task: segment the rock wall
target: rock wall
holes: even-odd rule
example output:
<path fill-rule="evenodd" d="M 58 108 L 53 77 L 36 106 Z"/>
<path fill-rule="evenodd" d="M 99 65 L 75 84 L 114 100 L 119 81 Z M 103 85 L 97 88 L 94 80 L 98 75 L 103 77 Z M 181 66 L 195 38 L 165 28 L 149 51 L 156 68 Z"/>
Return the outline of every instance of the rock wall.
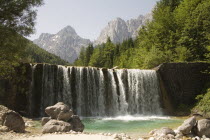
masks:
<path fill-rule="evenodd" d="M 18 112 L 22 115 L 27 115 L 28 113 L 28 105 L 29 101 L 28 100 L 28 96 L 30 92 L 30 88 L 32 76 L 31 65 L 29 64 L 21 64 L 20 66 L 15 68 L 16 74 L 15 72 L 12 76 L 11 74 L 11 79 L 7 80 L 3 79 L 0 79 L 0 104 L 7 106 L 9 108 Z"/>
<path fill-rule="evenodd" d="M 176 111 L 182 106 L 188 106 L 188 107 L 192 106 L 196 102 L 195 97 L 201 93 L 204 87 L 207 82 L 210 82 L 210 75 L 208 74 L 210 71 L 210 64 L 208 63 L 203 63 L 200 62 L 196 63 L 164 63 L 154 69 L 156 69 L 159 75 L 160 85 L 162 96 L 162 103 L 167 114 L 176 115 L 178 115 Z"/>

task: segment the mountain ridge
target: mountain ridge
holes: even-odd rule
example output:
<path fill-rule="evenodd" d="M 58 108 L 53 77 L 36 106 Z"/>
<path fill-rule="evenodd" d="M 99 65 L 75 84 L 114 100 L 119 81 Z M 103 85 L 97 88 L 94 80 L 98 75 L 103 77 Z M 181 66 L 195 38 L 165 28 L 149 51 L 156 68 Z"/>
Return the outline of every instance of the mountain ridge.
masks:
<path fill-rule="evenodd" d="M 53 54 L 54 54 L 71 63 L 73 63 L 79 54 L 81 48 L 84 47 L 88 46 L 91 42 L 89 39 L 85 39 L 78 36 L 75 30 L 70 26 L 66 26 L 66 27 L 59 31 L 58 33 L 54 34 L 49 34 L 47 33 L 41 34 L 39 38 L 33 41 L 36 44 L 40 47 Z"/>
<path fill-rule="evenodd" d="M 51 53 L 56 55 L 65 60 L 71 63 L 72 63 L 77 59 L 79 54 L 82 47 L 86 47 L 90 44 L 93 44 L 94 46 L 99 45 L 106 42 L 108 37 L 110 37 L 111 41 L 116 44 L 117 43 L 121 43 L 125 40 L 131 38 L 135 39 L 138 35 L 138 31 L 146 22 L 151 20 L 152 18 L 152 14 L 148 14 L 144 16 L 140 15 L 136 18 L 131 19 L 126 21 L 121 18 L 118 17 L 110 21 L 106 27 L 102 29 L 102 30 L 99 36 L 96 40 L 91 42 L 89 39 L 86 39 L 79 36 L 76 32 L 74 28 L 68 25 L 55 34 L 43 33 L 39 36 L 39 38 L 34 40 L 33 42 L 40 47 Z"/>

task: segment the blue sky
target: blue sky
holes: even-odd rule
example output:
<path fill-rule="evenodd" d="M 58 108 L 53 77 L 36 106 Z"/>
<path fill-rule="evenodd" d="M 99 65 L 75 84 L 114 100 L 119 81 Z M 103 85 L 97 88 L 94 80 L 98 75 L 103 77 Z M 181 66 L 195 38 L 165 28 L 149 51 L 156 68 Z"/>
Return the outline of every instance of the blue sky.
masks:
<path fill-rule="evenodd" d="M 115 19 L 113 18 L 119 17 L 126 20 L 137 17 L 141 14 L 143 15 L 150 12 L 158 0 L 44 0 L 46 4 L 36 10 L 38 10 L 36 24 L 35 29 L 36 27 L 36 33 L 29 38 L 32 40 L 37 38 L 42 33 L 52 33 L 52 34 L 56 33 L 63 28 L 68 25 L 72 26 L 81 37 L 89 39 L 94 40 L 99 36 L 101 30 L 106 26 L 109 21 Z"/>

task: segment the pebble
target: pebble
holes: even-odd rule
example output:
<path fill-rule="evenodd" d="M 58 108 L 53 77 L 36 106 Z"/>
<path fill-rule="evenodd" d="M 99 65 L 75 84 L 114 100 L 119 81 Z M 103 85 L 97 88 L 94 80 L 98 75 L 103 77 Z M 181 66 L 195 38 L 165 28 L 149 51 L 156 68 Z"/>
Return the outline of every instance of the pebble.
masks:
<path fill-rule="evenodd" d="M 154 135 L 157 130 L 158 129 L 155 129 L 151 131 L 150 130 L 149 135 Z"/>
<path fill-rule="evenodd" d="M 113 137 L 114 139 L 119 138 L 118 134 L 113 134 Z"/>
<path fill-rule="evenodd" d="M 193 140 L 199 140 L 201 139 L 197 136 L 193 138 L 191 139 Z"/>
<path fill-rule="evenodd" d="M 111 133 L 107 133 L 107 136 L 111 136 L 112 134 Z"/>
<path fill-rule="evenodd" d="M 202 137 L 202 138 L 206 139 L 207 138 L 204 134 Z"/>
<path fill-rule="evenodd" d="M 147 140 L 155 140 L 155 138 L 153 137 L 151 137 Z"/>
<path fill-rule="evenodd" d="M 77 134 L 77 132 L 73 131 L 72 134 Z"/>

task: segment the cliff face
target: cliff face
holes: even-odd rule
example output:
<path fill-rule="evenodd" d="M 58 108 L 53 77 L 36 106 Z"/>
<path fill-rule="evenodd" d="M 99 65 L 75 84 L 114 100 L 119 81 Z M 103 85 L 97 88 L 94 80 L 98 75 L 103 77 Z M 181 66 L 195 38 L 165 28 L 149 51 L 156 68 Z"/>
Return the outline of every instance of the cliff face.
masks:
<path fill-rule="evenodd" d="M 56 34 L 51 34 L 45 33 L 41 34 L 39 38 L 35 40 L 34 41 L 35 44 L 47 51 L 58 56 L 62 59 L 65 60 L 70 63 L 73 63 L 78 56 L 82 47 L 86 47 L 91 43 L 90 40 L 82 38 L 81 38 L 71 26 L 68 26 L 64 28 Z"/>
<path fill-rule="evenodd" d="M 174 115 L 174 111 L 178 110 L 180 106 L 184 105 L 189 106 L 191 106 L 196 102 L 195 97 L 201 93 L 206 83 L 210 81 L 210 75 L 206 73 L 208 72 L 206 71 L 207 69 L 210 73 L 210 64 L 206 63 L 164 63 L 157 68 L 157 71 L 159 75 L 160 85 L 161 88 L 163 105 L 167 113 L 170 114 Z"/>
<path fill-rule="evenodd" d="M 94 45 L 99 45 L 103 43 L 106 43 L 108 37 L 110 37 L 111 41 L 116 44 L 117 43 L 121 43 L 126 40 L 130 38 L 131 38 L 135 39 L 138 35 L 139 30 L 142 26 L 143 25 L 147 24 L 145 23 L 152 20 L 152 14 L 148 14 L 144 16 L 142 15 L 141 15 L 135 19 L 131 19 L 126 21 L 120 18 L 117 18 L 109 22 L 107 26 L 102 30 L 99 36 L 95 42 L 94 41 Z"/>

